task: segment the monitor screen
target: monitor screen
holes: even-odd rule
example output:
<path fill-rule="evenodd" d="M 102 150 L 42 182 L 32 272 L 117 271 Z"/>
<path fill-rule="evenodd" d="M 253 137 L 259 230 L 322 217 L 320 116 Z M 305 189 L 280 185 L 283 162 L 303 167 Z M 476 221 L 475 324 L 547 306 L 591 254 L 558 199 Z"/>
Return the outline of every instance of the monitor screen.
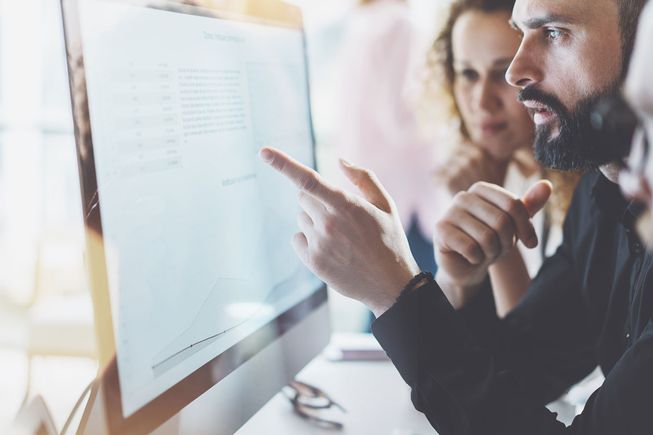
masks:
<path fill-rule="evenodd" d="M 106 274 L 123 417 L 129 417 L 188 376 L 323 289 L 323 284 L 300 263 L 290 244 L 291 237 L 296 231 L 296 190 L 257 159 L 259 147 L 274 144 L 306 164 L 315 166 L 303 29 L 187 12 L 183 9 L 145 6 L 123 1 L 78 0 L 77 8 L 92 145 L 94 181 L 98 194 L 84 193 L 86 216 L 98 212 L 106 266 Z"/>

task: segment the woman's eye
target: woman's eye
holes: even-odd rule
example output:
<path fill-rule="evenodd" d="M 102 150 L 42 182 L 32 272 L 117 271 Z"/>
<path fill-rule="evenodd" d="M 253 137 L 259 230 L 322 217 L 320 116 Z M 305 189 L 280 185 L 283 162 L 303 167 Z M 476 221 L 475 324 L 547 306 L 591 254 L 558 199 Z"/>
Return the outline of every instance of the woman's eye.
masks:
<path fill-rule="evenodd" d="M 459 75 L 463 77 L 465 80 L 470 81 L 474 81 L 478 79 L 478 73 L 475 71 L 470 69 L 466 69 L 459 72 Z"/>

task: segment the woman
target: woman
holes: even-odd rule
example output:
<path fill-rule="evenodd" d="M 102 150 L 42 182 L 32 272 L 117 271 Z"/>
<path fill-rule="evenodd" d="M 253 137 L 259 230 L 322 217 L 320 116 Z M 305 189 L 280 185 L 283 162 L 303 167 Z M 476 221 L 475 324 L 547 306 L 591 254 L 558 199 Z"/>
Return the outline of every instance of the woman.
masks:
<path fill-rule="evenodd" d="M 456 125 L 454 142 L 459 143 L 452 148 L 451 156 L 436 172 L 436 177 L 452 196 L 481 180 L 504 186 L 519 196 L 531 182 L 544 176 L 554 181 L 556 194 L 544 213 L 534 222 L 540 229 L 539 237 L 543 249 L 539 252 L 516 249 L 495 263 L 490 269 L 497 312 L 500 317 L 505 316 L 519 301 L 529 284 L 531 275 L 538 270 L 545 256 L 560 240 L 560 236 L 550 237 L 551 232 L 559 233 L 573 189 L 579 177 L 545 171 L 537 165 L 532 155 L 533 123 L 527 111 L 517 98 L 517 91 L 506 82 L 505 73 L 520 44 L 519 35 L 508 24 L 515 0 L 457 0 L 452 6 L 448 21 L 433 47 L 431 58 L 430 96 L 448 103 L 449 125 Z M 455 306 L 456 295 L 447 295 Z"/>

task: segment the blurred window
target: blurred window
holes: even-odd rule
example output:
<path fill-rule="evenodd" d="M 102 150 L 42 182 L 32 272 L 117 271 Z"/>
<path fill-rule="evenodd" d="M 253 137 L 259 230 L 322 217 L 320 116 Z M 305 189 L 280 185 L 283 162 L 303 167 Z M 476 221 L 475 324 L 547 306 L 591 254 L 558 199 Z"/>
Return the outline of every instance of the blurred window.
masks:
<path fill-rule="evenodd" d="M 81 232 L 81 216 L 76 161 L 59 0 L 1 0 L 0 5 L 0 266 L 0 292 L 15 302 L 24 303 L 32 293 L 37 244 L 49 232 Z"/>

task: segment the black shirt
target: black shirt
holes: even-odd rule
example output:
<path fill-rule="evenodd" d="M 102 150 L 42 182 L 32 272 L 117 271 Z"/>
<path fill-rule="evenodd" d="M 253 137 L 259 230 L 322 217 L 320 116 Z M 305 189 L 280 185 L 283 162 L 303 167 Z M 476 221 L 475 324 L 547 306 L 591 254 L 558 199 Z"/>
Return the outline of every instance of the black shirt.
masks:
<path fill-rule="evenodd" d="M 652 255 L 645 252 L 634 231 L 636 207 L 625 200 L 617 187 L 597 171 L 581 179 L 565 222 L 563 241 L 556 254 L 546 260 L 521 302 L 505 319 L 499 320 L 495 313 L 489 284 L 469 306 L 457 312 L 453 309 L 436 283 L 425 285 L 395 304 L 373 324 L 373 332 L 405 380 L 412 388 L 413 403 L 442 435 L 485 434 L 495 435 L 576 434 L 608 435 L 653 434 L 653 274 L 649 274 L 653 261 Z M 592 371 L 598 364 L 606 377 L 604 384 L 591 396 L 582 414 L 567 428 L 544 406 Z"/>

